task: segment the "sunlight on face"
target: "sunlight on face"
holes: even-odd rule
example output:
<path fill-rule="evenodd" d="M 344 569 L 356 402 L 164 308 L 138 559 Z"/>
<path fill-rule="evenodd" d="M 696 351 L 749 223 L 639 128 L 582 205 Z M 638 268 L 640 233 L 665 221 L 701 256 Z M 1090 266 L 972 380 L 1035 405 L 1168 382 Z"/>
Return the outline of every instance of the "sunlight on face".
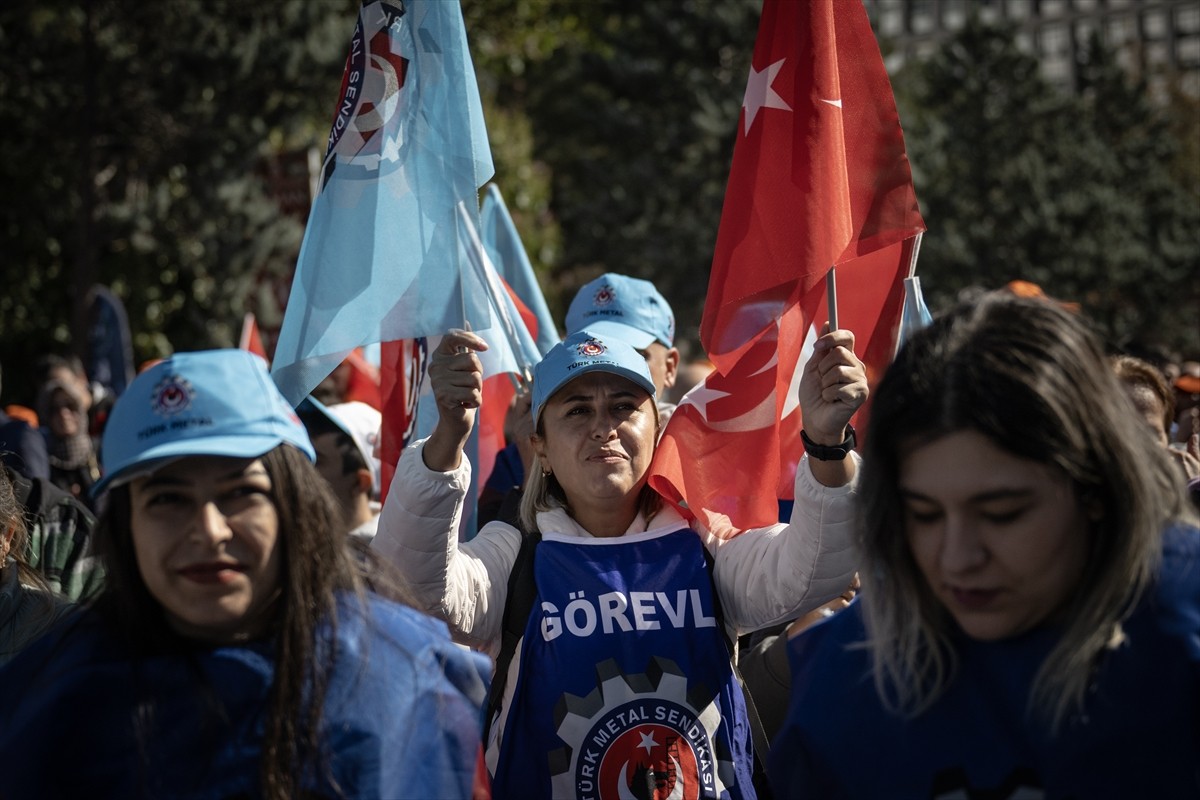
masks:
<path fill-rule="evenodd" d="M 534 445 L 544 467 L 551 470 L 566 494 L 572 509 L 595 504 L 628 503 L 636 505 L 638 495 L 645 482 L 657 437 L 657 416 L 653 399 L 646 391 L 627 379 L 607 372 L 591 372 L 571 381 L 547 401 L 542 412 L 545 436 L 535 438 Z"/>
<path fill-rule="evenodd" d="M 189 457 L 174 462 L 131 484 L 132 538 L 139 570 L 151 594 L 162 605 L 173 628 L 187 636 L 205 641 L 226 642 L 261 636 L 270 625 L 269 611 L 280 584 L 279 518 L 270 494 L 272 482 L 261 461 L 218 457 Z"/>
<path fill-rule="evenodd" d="M 1087 520 L 1072 485 L 1061 473 L 1042 464 L 1013 456 L 976 431 L 959 431 L 918 447 L 901 460 L 900 475 L 907 539 L 917 566 L 932 592 L 969 636 L 983 640 L 996 640 L 1018 635 L 1054 617 L 1080 580 L 1086 556 Z"/>

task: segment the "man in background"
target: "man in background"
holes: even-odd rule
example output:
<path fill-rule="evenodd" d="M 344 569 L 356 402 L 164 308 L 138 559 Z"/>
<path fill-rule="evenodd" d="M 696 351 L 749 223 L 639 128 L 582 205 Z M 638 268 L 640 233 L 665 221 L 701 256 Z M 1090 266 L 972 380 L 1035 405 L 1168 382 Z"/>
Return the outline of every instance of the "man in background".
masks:
<path fill-rule="evenodd" d="M 355 401 L 326 405 L 310 396 L 296 409 L 308 432 L 316 453 L 316 467 L 331 487 L 342 509 L 345 529 L 352 537 L 368 542 L 375 536 L 380 508 L 380 461 L 376 452 L 381 423 L 381 413 L 365 403 Z"/>

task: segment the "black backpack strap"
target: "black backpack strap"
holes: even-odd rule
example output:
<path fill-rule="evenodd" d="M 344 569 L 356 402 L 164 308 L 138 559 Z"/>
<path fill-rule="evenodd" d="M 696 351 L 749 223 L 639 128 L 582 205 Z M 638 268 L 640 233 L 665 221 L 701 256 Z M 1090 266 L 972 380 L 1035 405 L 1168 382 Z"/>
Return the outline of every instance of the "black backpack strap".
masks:
<path fill-rule="evenodd" d="M 540 532 L 527 532 L 518 527 L 522 535 L 522 541 L 507 582 L 507 593 L 502 620 L 502 634 L 500 650 L 496 658 L 493 678 L 489 692 L 484 721 L 483 736 L 484 747 L 488 744 L 491 725 L 501 705 L 506 687 L 509 667 L 524 634 L 532 611 L 537 591 L 534 570 L 534 557 L 536 548 L 541 540 Z"/>
<path fill-rule="evenodd" d="M 766 761 L 770 748 L 770 743 L 751 694 L 738 666 L 735 657 L 736 639 L 731 637 L 726 626 L 720 595 L 715 582 L 715 562 L 710 550 L 702 545 L 706 566 L 712 587 L 715 621 L 725 640 L 729 654 L 732 671 L 741 688 L 755 752 L 753 779 L 758 796 L 762 800 L 770 800 L 771 793 L 766 774 Z"/>

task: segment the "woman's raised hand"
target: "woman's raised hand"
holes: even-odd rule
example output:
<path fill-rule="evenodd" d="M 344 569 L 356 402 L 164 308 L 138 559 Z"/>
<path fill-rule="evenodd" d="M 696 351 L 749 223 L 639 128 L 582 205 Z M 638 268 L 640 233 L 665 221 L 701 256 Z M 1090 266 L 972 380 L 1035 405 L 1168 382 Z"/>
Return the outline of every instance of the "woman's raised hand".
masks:
<path fill-rule="evenodd" d="M 866 402 L 868 391 L 865 364 L 854 354 L 854 333 L 842 329 L 824 333 L 815 343 L 813 355 L 804 366 L 799 394 L 804 429 L 809 438 L 820 444 L 835 445 L 844 440 L 846 427 L 854 413 Z"/>
<path fill-rule="evenodd" d="M 830 332 L 827 327 L 815 344 L 813 355 L 804 366 L 799 391 L 804 433 L 817 445 L 836 446 L 844 441 L 851 416 L 867 401 L 868 389 L 865 365 L 854 353 L 854 336 L 852 331 L 841 329 Z M 840 486 L 850 481 L 855 473 L 854 461 L 848 457 L 840 461 L 809 461 L 810 469 L 819 482 L 827 486 Z"/>
<path fill-rule="evenodd" d="M 425 465 L 434 471 L 448 471 L 459 467 L 463 449 L 473 426 L 476 414 L 481 402 L 483 379 L 482 366 L 476 352 L 488 349 L 486 341 L 466 330 L 450 329 L 432 354 L 428 371 L 431 387 L 439 415 L 438 421 L 423 451 Z"/>

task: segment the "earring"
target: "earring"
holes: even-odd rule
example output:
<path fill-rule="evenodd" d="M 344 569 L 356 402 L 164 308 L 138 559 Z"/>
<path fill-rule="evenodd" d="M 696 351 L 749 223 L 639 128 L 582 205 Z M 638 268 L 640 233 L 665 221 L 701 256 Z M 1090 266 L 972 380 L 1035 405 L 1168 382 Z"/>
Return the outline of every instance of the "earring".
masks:
<path fill-rule="evenodd" d="M 552 470 L 548 469 L 543 469 L 541 474 L 545 478 L 549 478 L 552 474 Z"/>

